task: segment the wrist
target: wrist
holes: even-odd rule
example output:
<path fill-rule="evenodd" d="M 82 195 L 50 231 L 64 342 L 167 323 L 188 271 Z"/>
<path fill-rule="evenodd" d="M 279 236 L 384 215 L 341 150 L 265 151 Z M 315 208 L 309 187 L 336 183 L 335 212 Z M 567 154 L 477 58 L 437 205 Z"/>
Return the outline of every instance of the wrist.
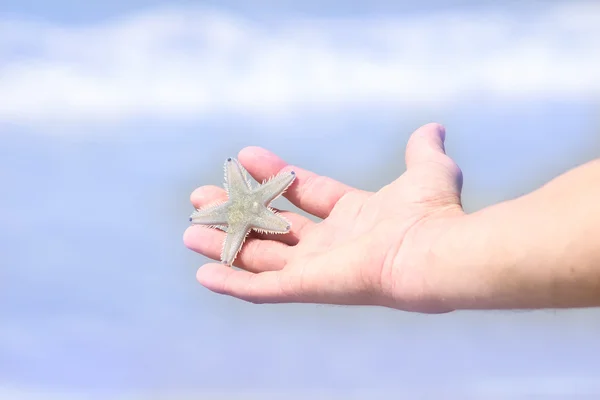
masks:
<path fill-rule="evenodd" d="M 432 280 L 436 282 L 435 286 L 440 303 L 446 308 L 453 310 L 477 309 L 485 308 L 492 302 L 490 290 L 486 287 L 492 278 L 485 254 L 485 248 L 489 246 L 487 235 L 487 227 L 479 226 L 477 220 L 482 219 L 479 214 L 465 214 L 464 216 L 453 221 L 440 231 L 436 241 L 432 245 L 429 258 L 431 263 Z"/>
<path fill-rule="evenodd" d="M 520 207 L 521 199 L 504 202 L 491 206 L 456 220 L 440 235 L 432 250 L 436 262 L 435 269 L 443 283 L 440 287 L 440 295 L 446 306 L 454 310 L 495 309 L 523 308 L 523 292 L 527 290 L 528 301 L 532 306 L 539 307 L 548 301 L 544 288 L 534 266 L 527 263 L 530 252 L 521 249 L 532 249 L 532 245 L 524 242 L 528 240 L 523 222 L 515 211 Z"/>

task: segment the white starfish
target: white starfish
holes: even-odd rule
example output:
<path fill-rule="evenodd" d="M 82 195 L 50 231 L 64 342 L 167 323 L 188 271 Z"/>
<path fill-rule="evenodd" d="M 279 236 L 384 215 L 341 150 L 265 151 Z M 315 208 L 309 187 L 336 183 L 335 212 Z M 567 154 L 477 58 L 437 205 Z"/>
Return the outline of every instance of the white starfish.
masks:
<path fill-rule="evenodd" d="M 227 201 L 209 205 L 193 212 L 190 217 L 190 223 L 204 225 L 226 231 L 226 237 L 223 244 L 221 255 L 221 260 L 223 264 L 231 266 L 251 229 L 263 233 L 277 233 L 281 234 L 289 232 L 292 224 L 270 207 L 270 203 L 282 194 L 292 183 L 296 177 L 294 170 L 278 174 L 254 188 L 249 181 L 247 172 L 237 160 L 228 157 L 225 163 L 225 182 L 224 186 L 228 195 Z"/>

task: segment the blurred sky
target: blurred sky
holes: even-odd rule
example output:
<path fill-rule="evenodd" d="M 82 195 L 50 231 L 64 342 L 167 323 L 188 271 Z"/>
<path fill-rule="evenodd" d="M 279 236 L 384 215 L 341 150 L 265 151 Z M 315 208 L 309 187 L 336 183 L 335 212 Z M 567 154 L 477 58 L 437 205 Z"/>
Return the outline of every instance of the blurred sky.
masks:
<path fill-rule="evenodd" d="M 600 397 L 600 313 L 596 310 L 516 312 L 461 312 L 433 317 L 382 309 L 303 305 L 252 305 L 208 292 L 195 281 L 195 269 L 207 260 L 183 247 L 181 237 L 188 224 L 189 194 L 197 185 L 222 183 L 222 161 L 247 145 L 265 146 L 293 163 L 372 191 L 403 173 L 403 148 L 410 133 L 425 122 L 441 122 L 447 128 L 447 149 L 465 172 L 464 203 L 468 212 L 532 190 L 563 171 L 600 155 L 600 3 L 591 1 L 334 1 L 188 1 L 144 0 L 89 2 L 30 0 L 0 1 L 0 242 L 1 288 L 0 318 L 0 399 L 129 399 L 175 399 L 212 394 L 261 398 L 336 396 L 370 392 L 368 398 L 437 395 L 446 398 L 515 398 L 529 394 Z"/>

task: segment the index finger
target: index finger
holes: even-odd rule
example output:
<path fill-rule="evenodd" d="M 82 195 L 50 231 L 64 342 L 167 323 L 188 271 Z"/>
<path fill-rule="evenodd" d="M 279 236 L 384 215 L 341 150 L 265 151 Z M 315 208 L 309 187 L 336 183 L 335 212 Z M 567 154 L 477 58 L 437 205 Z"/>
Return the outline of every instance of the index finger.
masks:
<path fill-rule="evenodd" d="M 273 176 L 283 171 L 293 170 L 296 174 L 296 179 L 283 195 L 296 206 L 305 211 L 320 218 L 326 218 L 340 198 L 350 191 L 358 190 L 326 176 L 322 176 L 299 167 L 290 165 L 272 152 L 259 147 L 247 147 L 240 151 L 238 158 L 253 178 L 260 182 Z"/>

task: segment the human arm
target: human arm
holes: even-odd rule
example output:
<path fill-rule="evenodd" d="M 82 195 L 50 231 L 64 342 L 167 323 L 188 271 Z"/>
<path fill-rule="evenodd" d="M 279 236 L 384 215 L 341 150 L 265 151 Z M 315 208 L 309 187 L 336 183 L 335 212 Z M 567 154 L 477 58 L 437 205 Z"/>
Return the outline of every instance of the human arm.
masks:
<path fill-rule="evenodd" d="M 439 257 L 440 269 L 453 284 L 448 286 L 444 295 L 450 309 L 508 309 L 589 307 L 600 306 L 600 160 L 595 160 L 573 169 L 557 177 L 538 189 L 526 195 L 488 207 L 459 219 L 456 224 L 446 231 L 434 250 Z"/>

